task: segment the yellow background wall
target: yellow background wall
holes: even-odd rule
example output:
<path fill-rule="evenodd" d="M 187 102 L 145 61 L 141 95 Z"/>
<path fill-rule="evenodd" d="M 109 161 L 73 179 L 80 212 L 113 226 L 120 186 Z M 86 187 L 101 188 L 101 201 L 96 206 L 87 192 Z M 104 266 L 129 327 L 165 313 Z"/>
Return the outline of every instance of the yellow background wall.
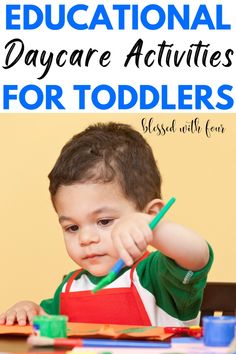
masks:
<path fill-rule="evenodd" d="M 47 175 L 52 167 L 63 145 L 74 135 L 92 123 L 112 120 L 129 123 L 142 133 L 141 120 L 145 114 L 88 115 L 64 114 L 6 115 L 0 114 L 0 161 L 1 165 L 0 184 L 0 216 L 1 220 L 0 241 L 0 275 L 1 279 L 0 312 L 19 300 L 28 299 L 38 302 L 43 298 L 51 297 L 63 275 L 77 267 L 69 260 L 65 250 L 61 231 L 49 198 Z M 166 202 L 171 196 L 176 196 L 177 201 L 167 216 L 178 222 L 185 224 L 202 234 L 212 245 L 215 253 L 215 261 L 208 279 L 214 281 L 236 281 L 235 252 L 235 237 L 236 165 L 235 161 L 236 151 L 236 114 L 218 115 L 200 114 L 200 123 L 203 127 L 209 118 L 214 125 L 224 124 L 225 134 L 215 133 L 210 139 L 203 134 L 192 134 L 170 133 L 164 136 L 154 134 L 144 134 L 153 149 L 163 176 L 163 198 Z M 167 124 L 176 119 L 178 126 L 197 117 L 195 115 L 161 114 L 153 115 L 155 122 Z"/>

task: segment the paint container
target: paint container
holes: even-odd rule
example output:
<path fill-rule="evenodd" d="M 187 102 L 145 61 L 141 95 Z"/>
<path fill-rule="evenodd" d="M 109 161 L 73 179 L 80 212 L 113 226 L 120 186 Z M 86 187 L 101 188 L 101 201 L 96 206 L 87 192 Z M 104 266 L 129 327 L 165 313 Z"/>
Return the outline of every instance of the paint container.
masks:
<path fill-rule="evenodd" d="M 67 324 L 68 318 L 69 317 L 60 315 L 56 316 L 48 316 L 41 315 L 37 316 L 33 316 L 33 331 L 35 335 L 37 335 L 52 338 L 66 338 L 67 336 Z"/>
<path fill-rule="evenodd" d="M 205 316 L 207 317 L 203 317 L 203 332 L 204 344 L 207 346 L 218 346 L 220 347 L 229 346 L 232 341 L 234 337 L 236 322 L 236 316 L 216 316 L 218 317 L 210 316 Z"/>

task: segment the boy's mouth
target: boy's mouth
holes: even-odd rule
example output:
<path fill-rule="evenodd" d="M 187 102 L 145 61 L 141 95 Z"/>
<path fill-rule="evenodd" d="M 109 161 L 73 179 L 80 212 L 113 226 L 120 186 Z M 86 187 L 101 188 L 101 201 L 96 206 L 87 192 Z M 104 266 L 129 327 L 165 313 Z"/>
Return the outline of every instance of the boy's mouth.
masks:
<path fill-rule="evenodd" d="M 83 259 L 93 259 L 101 257 L 105 255 L 106 254 L 97 254 L 94 253 L 86 255 Z"/>

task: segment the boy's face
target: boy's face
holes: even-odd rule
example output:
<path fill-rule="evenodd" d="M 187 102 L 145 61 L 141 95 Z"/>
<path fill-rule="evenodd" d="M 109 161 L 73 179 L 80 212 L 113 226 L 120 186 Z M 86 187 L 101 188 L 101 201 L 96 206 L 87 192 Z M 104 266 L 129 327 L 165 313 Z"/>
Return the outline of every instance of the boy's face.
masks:
<path fill-rule="evenodd" d="M 105 184 L 93 183 L 78 183 L 67 186 L 61 186 L 58 190 L 54 199 L 54 204 L 63 230 L 66 248 L 69 255 L 78 265 L 87 270 L 92 274 L 96 276 L 102 276 L 107 274 L 119 257 L 112 241 L 111 233 L 114 226 L 122 216 L 124 216 L 137 210 L 134 204 L 124 196 L 118 183 L 114 182 Z"/>

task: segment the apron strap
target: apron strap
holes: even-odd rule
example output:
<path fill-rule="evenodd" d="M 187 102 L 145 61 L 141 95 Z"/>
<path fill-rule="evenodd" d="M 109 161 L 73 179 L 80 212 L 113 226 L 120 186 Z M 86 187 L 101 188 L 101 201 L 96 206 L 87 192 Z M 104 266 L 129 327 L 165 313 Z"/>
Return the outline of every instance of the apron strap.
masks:
<path fill-rule="evenodd" d="M 144 259 L 149 256 L 150 252 L 148 251 L 146 251 L 143 256 L 136 261 L 133 265 L 130 272 L 130 276 L 131 284 L 133 284 L 133 275 L 134 271 L 139 263 Z"/>
<path fill-rule="evenodd" d="M 77 270 L 76 270 L 69 279 L 66 286 L 65 291 L 65 293 L 69 293 L 70 292 L 70 288 L 72 283 L 77 276 L 78 275 L 82 272 L 83 269 L 82 268 Z"/>

